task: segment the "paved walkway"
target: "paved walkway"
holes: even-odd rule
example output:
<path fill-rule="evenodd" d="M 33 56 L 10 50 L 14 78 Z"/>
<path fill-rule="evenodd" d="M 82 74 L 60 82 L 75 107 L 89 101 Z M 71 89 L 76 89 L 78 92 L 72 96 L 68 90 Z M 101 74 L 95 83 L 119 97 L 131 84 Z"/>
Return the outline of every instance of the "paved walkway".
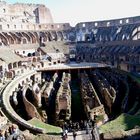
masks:
<path fill-rule="evenodd" d="M 55 64 L 49 65 L 40 69 L 39 70 L 39 71 L 44 70 L 42 71 L 46 70 L 44 71 L 51 70 L 63 70 L 70 69 L 68 70 L 72 69 L 76 69 L 89 68 L 94 68 L 105 67 L 109 67 L 111 66 L 106 64 L 100 63 L 92 63 L 86 62 L 82 62 L 80 63 L 74 63 L 62 64 L 64 63 L 59 64 Z"/>
<path fill-rule="evenodd" d="M 76 140 L 92 140 L 91 130 L 90 129 L 89 134 L 86 134 L 86 131 L 79 131 L 75 133 L 77 133 Z M 73 140 L 73 133 L 68 133 L 68 136 L 67 140 Z"/>

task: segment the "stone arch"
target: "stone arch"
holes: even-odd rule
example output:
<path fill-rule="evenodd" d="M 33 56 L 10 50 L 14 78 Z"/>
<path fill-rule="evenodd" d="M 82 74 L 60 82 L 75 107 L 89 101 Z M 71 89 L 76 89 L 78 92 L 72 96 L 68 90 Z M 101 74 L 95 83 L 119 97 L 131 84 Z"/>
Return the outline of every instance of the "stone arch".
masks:
<path fill-rule="evenodd" d="M 67 31 L 62 31 L 63 40 L 67 40 L 68 39 L 68 35 Z"/>
<path fill-rule="evenodd" d="M 60 37 L 61 42 L 64 38 L 62 31 L 58 31 L 57 33 L 59 39 Z"/>
<path fill-rule="evenodd" d="M 34 53 L 33 51 L 32 56 L 36 56 L 35 51 Z"/>
<path fill-rule="evenodd" d="M 9 33 L 11 32 L 7 33 L 7 34 L 9 37 L 10 39 L 11 37 L 11 42 L 12 40 L 14 45 L 16 43 L 16 39 L 13 37 L 14 36 Z"/>
<path fill-rule="evenodd" d="M 131 38 L 134 40 L 137 40 L 139 35 L 137 34 L 140 34 L 140 26 L 136 26 L 133 30 L 131 34 Z"/>
<path fill-rule="evenodd" d="M 9 32 L 10 35 L 11 33 L 11 35 L 15 41 L 16 44 L 20 44 L 21 42 L 21 38 L 20 38 L 15 34 L 17 33 Z"/>
<path fill-rule="evenodd" d="M 13 68 L 17 68 L 18 66 L 17 62 L 14 62 L 13 64 Z"/>
<path fill-rule="evenodd" d="M 37 32 L 33 32 L 33 33 L 36 38 L 36 40 L 39 44 L 39 36 Z"/>
<path fill-rule="evenodd" d="M 52 36 L 50 32 L 46 32 L 47 36 L 48 36 L 48 40 L 51 41 L 53 40 Z"/>
<path fill-rule="evenodd" d="M 27 39 L 28 43 L 31 42 L 31 38 L 30 37 L 27 33 L 23 32 L 22 31 L 22 35 Z"/>
<path fill-rule="evenodd" d="M 12 65 L 12 63 L 10 63 L 9 62 L 8 67 L 9 70 L 13 68 Z"/>
<path fill-rule="evenodd" d="M 9 43 L 8 39 L 1 33 L 0 34 L 1 42 L 5 45 L 7 46 Z"/>
<path fill-rule="evenodd" d="M 91 36 L 89 34 L 85 34 L 85 41 L 90 41 L 91 40 Z"/>
<path fill-rule="evenodd" d="M 16 32 L 14 33 L 16 37 L 17 35 L 17 39 L 19 44 L 23 43 L 23 37 L 21 33 L 19 32 Z"/>
<path fill-rule="evenodd" d="M 72 31 L 68 33 L 68 40 L 72 41 L 72 42 L 76 40 L 76 36 L 75 32 Z M 62 35 L 63 36 L 63 32 Z M 63 38 L 64 38 L 65 37 L 63 37 Z"/>
<path fill-rule="evenodd" d="M 29 52 L 27 56 L 30 57 L 33 55 L 30 53 Z"/>
<path fill-rule="evenodd" d="M 38 42 L 37 41 L 37 40 L 35 36 L 32 32 L 28 32 L 28 33 L 31 37 L 32 38 L 32 42 L 33 44 Z"/>
<path fill-rule="evenodd" d="M 14 74 L 12 71 L 8 71 L 10 72 L 6 72 L 6 73 L 7 78 L 11 78 L 9 79 L 13 78 Z"/>
<path fill-rule="evenodd" d="M 19 68 L 22 64 L 20 60 L 17 65 L 18 65 Z"/>
<path fill-rule="evenodd" d="M 28 42 L 33 43 L 33 39 L 32 35 L 28 32 L 24 33 L 26 34 L 26 38 L 28 39 Z"/>
<path fill-rule="evenodd" d="M 6 33 L 3 32 L 3 33 L 7 38 L 9 42 L 9 44 L 15 44 L 15 40 L 14 39 L 11 35 L 12 34 Z"/>
<path fill-rule="evenodd" d="M 48 35 L 48 33 L 46 32 L 43 33 L 46 35 L 47 41 L 50 41 Z"/>
<path fill-rule="evenodd" d="M 47 35 L 43 32 L 39 32 L 42 34 L 40 36 L 44 39 L 41 41 L 46 42 L 47 42 L 48 38 L 47 40 Z"/>
<path fill-rule="evenodd" d="M 12 74 L 12 76 L 15 76 L 15 71 L 13 70 L 11 70 Z"/>
<path fill-rule="evenodd" d="M 23 37 L 22 42 L 24 43 L 22 44 L 27 44 L 28 42 L 27 38 Z"/>
<path fill-rule="evenodd" d="M 37 58 L 35 57 L 33 57 L 32 61 L 35 62 L 37 62 Z"/>
<path fill-rule="evenodd" d="M 51 37 L 52 35 L 52 40 L 58 41 L 57 40 L 57 32 L 55 31 L 50 31 Z"/>

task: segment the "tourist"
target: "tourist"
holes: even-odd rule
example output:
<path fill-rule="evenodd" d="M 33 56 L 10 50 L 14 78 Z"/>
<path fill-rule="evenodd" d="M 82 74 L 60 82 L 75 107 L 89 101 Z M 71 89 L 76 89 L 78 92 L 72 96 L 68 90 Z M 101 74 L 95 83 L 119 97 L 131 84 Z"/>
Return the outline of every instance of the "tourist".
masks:
<path fill-rule="evenodd" d="M 6 128 L 5 135 L 4 133 L 6 140 L 9 136 L 9 134 L 7 129 Z"/>
<path fill-rule="evenodd" d="M 73 129 L 76 130 L 76 123 L 73 123 Z"/>
<path fill-rule="evenodd" d="M 81 130 L 84 130 L 84 124 L 83 120 L 81 120 L 80 125 Z"/>
<path fill-rule="evenodd" d="M 64 128 L 66 129 L 63 129 L 62 138 L 65 139 L 67 138 L 68 129 Z"/>
<path fill-rule="evenodd" d="M 87 121 L 86 123 L 86 134 L 90 133 L 89 132 L 89 125 Z"/>
<path fill-rule="evenodd" d="M 80 127 L 78 121 L 76 124 L 76 129 L 79 130 L 80 130 Z"/>
<path fill-rule="evenodd" d="M 66 140 L 67 138 L 66 134 L 63 132 L 62 135 L 62 140 Z"/>
<path fill-rule="evenodd" d="M 92 138 L 92 140 L 95 140 L 94 133 L 94 127 L 91 132 Z"/>
<path fill-rule="evenodd" d="M 93 120 L 91 120 L 92 126 L 93 128 L 95 125 L 95 121 Z"/>
<path fill-rule="evenodd" d="M 100 135 L 97 127 L 95 123 L 94 126 L 91 132 L 92 136 L 92 140 L 100 140 Z"/>
<path fill-rule="evenodd" d="M 84 131 L 86 128 L 87 122 L 88 121 L 84 120 L 84 125 L 83 123 L 84 127 Z"/>
<path fill-rule="evenodd" d="M 76 139 L 77 134 L 75 130 L 73 132 L 73 140 L 77 140 Z"/>

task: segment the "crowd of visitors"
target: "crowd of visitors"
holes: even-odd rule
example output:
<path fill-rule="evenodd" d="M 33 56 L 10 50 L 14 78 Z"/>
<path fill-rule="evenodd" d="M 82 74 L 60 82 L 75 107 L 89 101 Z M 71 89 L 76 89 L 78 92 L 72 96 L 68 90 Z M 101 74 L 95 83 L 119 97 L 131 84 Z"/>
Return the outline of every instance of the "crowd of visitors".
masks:
<path fill-rule="evenodd" d="M 94 126 L 94 122 L 89 120 L 90 121 L 84 120 L 79 121 L 81 122 L 73 122 L 71 121 L 67 122 L 66 121 L 62 127 L 63 131 L 62 136 L 62 140 L 66 140 L 68 136 L 67 137 L 68 132 L 72 132 L 73 136 L 73 140 L 76 140 L 77 133 L 75 132 L 80 131 L 81 131 L 85 130 L 86 132 L 86 134 L 88 134 L 92 132 L 93 131 L 89 131 L 92 130 L 93 126 Z"/>
<path fill-rule="evenodd" d="M 66 121 L 62 127 L 63 130 L 67 130 L 69 132 L 73 132 L 73 130 L 80 131 L 85 130 L 89 128 L 92 128 L 94 122 L 93 122 L 89 120 L 90 121 L 84 120 L 79 121 L 81 122 L 73 122 L 71 121 L 67 122 Z"/>

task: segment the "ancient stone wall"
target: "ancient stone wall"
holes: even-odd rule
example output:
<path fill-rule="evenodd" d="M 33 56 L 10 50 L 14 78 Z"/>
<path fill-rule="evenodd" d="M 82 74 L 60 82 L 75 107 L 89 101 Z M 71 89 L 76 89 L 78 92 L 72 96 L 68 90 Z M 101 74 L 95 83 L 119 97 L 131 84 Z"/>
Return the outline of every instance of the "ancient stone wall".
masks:
<path fill-rule="evenodd" d="M 26 95 L 27 87 L 25 87 L 23 91 L 23 100 L 25 107 L 25 109 L 27 112 L 29 119 L 31 119 L 35 117 L 36 118 L 41 119 L 41 117 L 38 112 L 36 108 L 32 103 L 27 100 Z"/>
<path fill-rule="evenodd" d="M 48 101 L 51 95 L 54 90 L 54 86 L 58 79 L 58 75 L 59 74 L 55 73 L 49 82 L 46 83 L 46 88 L 45 86 L 44 90 L 42 94 L 42 98 L 43 96 L 45 100 L 45 102 L 48 106 L 49 102 L 50 101 Z"/>
<path fill-rule="evenodd" d="M 84 72 L 85 73 L 81 73 L 80 76 L 80 81 L 81 79 L 80 86 L 81 90 L 82 98 L 84 105 L 85 111 L 87 115 L 88 118 L 94 120 L 96 116 L 98 116 L 103 115 L 103 119 L 102 121 L 107 118 L 106 114 L 104 110 L 104 106 L 102 105 L 96 92 L 92 84 L 89 79 L 87 74 Z"/>
<path fill-rule="evenodd" d="M 98 71 L 94 71 L 92 74 L 93 78 L 93 80 L 96 86 L 100 92 L 103 99 L 109 110 L 108 114 L 109 113 L 111 113 L 113 103 L 114 103 L 116 96 L 116 92 L 114 88 L 112 87 L 111 86 L 108 82 L 106 78 L 105 80 L 105 76 L 104 78 Z"/>
<path fill-rule="evenodd" d="M 59 120 L 60 119 L 62 114 L 61 115 L 61 111 L 64 111 L 65 113 L 65 117 L 62 118 L 65 120 L 69 120 L 71 115 L 71 91 L 69 83 L 70 83 L 71 79 L 71 75 L 69 73 L 65 73 L 64 71 L 62 78 L 62 81 L 59 89 L 57 93 L 56 102 L 56 116 L 57 116 L 56 120 Z"/>
<path fill-rule="evenodd" d="M 103 27 L 118 26 L 131 24 L 135 24 L 140 23 L 140 16 L 136 16 L 136 17 L 121 18 L 120 19 L 108 20 L 99 21 L 87 22 L 82 22 L 77 24 L 76 27 L 77 29 L 84 28 L 93 29 L 91 28 Z"/>
<path fill-rule="evenodd" d="M 7 23 L 13 22 L 14 23 L 29 23 L 27 22 L 34 23 L 42 24 L 45 23 L 53 23 L 52 17 L 50 12 L 48 8 L 44 5 L 38 4 L 25 4 L 21 3 L 9 4 L 5 2 L 0 2 L 1 8 L 0 10 L 1 14 L 0 20 Z"/>

